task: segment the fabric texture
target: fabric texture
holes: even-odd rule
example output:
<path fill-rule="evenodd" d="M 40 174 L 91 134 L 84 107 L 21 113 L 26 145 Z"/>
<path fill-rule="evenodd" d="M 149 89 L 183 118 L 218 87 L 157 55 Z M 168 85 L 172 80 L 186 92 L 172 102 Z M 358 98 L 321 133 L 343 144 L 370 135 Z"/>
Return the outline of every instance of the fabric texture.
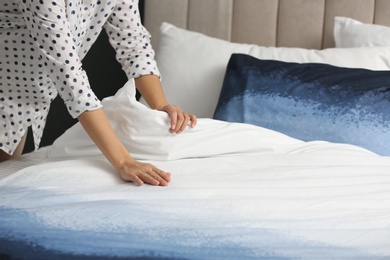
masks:
<path fill-rule="evenodd" d="M 81 61 L 97 38 L 104 25 L 112 45 L 116 49 L 117 58 L 129 78 L 137 77 L 146 74 L 159 74 L 154 58 L 154 52 L 149 44 L 150 36 L 140 22 L 138 7 L 138 1 L 131 0 L 119 1 L 84 1 L 80 0 L 60 1 L 12 1 L 0 0 L 0 40 L 1 44 L 0 59 L 0 114 L 2 122 L 0 126 L 0 148 L 11 155 L 28 127 L 32 125 L 34 135 L 35 147 L 38 148 L 45 124 L 46 117 L 52 100 L 56 97 L 57 93 L 62 97 L 71 116 L 75 118 L 85 111 L 100 108 L 101 104 L 91 89 L 86 73 L 82 67 Z"/>
<path fill-rule="evenodd" d="M 244 53 L 259 58 L 303 63 L 312 62 L 331 64 L 336 66 L 362 68 L 377 70 L 390 70 L 390 47 L 340 49 L 336 48 L 320 50 L 314 50 L 295 48 L 266 47 L 255 45 L 233 43 L 176 27 L 168 23 L 162 23 L 161 28 L 161 37 L 156 56 L 157 62 L 162 75 L 163 88 L 169 102 L 174 105 L 178 105 L 186 111 L 195 114 L 199 117 L 212 118 L 216 108 L 225 73 L 226 66 L 232 53 Z M 145 100 L 141 99 L 142 103 L 146 104 Z"/>
<path fill-rule="evenodd" d="M 327 149 L 314 151 L 300 150 L 288 155 L 257 153 L 173 161 L 151 161 L 159 168 L 172 172 L 172 182 L 166 187 L 138 186 L 123 182 L 105 158 L 88 158 L 50 162 L 27 168 L 0 182 L 0 242 L 0 252 L 8 252 L 12 259 L 202 259 L 223 259 L 227 260 L 248 259 L 317 259 L 319 251 L 324 259 L 387 259 L 390 255 L 389 225 L 390 203 L 390 160 L 386 157 L 381 157 L 328 143 Z"/>
<path fill-rule="evenodd" d="M 249 123 L 271 129 L 305 141 L 322 140 L 332 142 L 354 144 L 365 148 L 382 155 L 390 156 L 390 112 L 390 71 L 373 71 L 362 69 L 341 68 L 325 64 L 308 63 L 304 64 L 267 60 L 262 60 L 243 54 L 233 54 L 228 65 L 224 82 L 214 118 L 231 122 Z"/>
<path fill-rule="evenodd" d="M 162 160 L 160 161 L 217 156 L 235 153 L 240 154 L 249 151 L 262 151 L 268 153 L 287 153 L 293 147 L 286 150 L 286 144 L 295 145 L 302 145 L 302 141 L 281 134 L 274 131 L 250 125 L 243 130 L 241 125 L 209 119 L 199 119 L 196 128 L 187 127 L 183 133 L 177 135 L 169 133 L 169 117 L 167 113 L 150 109 L 136 100 L 135 95 L 135 86 L 133 81 L 129 81 L 126 85 L 117 92 L 115 96 L 103 99 L 103 108 L 115 132 L 133 157 L 140 160 Z M 77 123 L 56 140 L 51 147 L 49 153 L 49 158 L 80 157 L 101 155 L 101 152 L 83 129 L 80 123 Z"/>
<path fill-rule="evenodd" d="M 389 46 L 390 46 L 390 27 L 374 24 L 366 24 L 351 18 L 347 17 L 335 17 L 334 24 L 334 36 L 336 47 L 340 48 L 361 47 Z"/>
<path fill-rule="evenodd" d="M 201 118 L 195 132 L 187 130 L 179 135 L 160 136 L 161 113 L 153 113 L 155 120 L 149 113 L 143 121 L 142 116 L 135 118 L 141 126 L 155 126 L 155 130 L 140 127 L 137 141 L 152 140 L 154 142 L 136 142 L 133 148 L 159 150 L 162 146 L 154 146 L 159 139 L 165 143 L 166 153 L 179 158 L 197 155 L 197 157 L 177 160 L 152 160 L 146 161 L 161 169 L 172 173 L 172 180 L 167 187 L 144 185 L 140 186 L 124 182 L 104 156 L 91 156 L 88 149 L 67 134 L 63 144 L 69 148 L 81 148 L 65 150 L 75 158 L 64 157 L 48 158 L 48 162 L 26 168 L 0 181 L 0 252 L 5 252 L 6 259 L 220 259 L 228 260 L 247 259 L 317 259 L 320 253 L 324 259 L 387 259 L 390 255 L 389 225 L 390 207 L 390 157 L 382 157 L 356 146 L 323 142 L 303 142 L 266 129 L 247 124 L 237 124 Z M 140 108 L 130 104 L 127 111 Z M 122 112 L 124 105 L 118 105 L 118 112 Z M 124 134 L 128 122 L 123 122 Z M 168 132 L 168 123 L 162 129 Z M 115 107 L 115 102 L 106 105 Z M 154 131 L 156 136 L 148 136 Z"/>
<path fill-rule="evenodd" d="M 104 108 L 117 134 L 135 158 L 140 159 L 172 173 L 172 180 L 167 187 L 141 186 L 124 182 L 78 123 L 61 136 L 50 149 L 50 156 L 45 162 L 25 168 L 0 181 L 0 252 L 6 252 L 5 256 L 12 259 L 41 259 L 42 255 L 49 259 L 83 259 L 87 258 L 112 259 L 254 259 L 317 259 L 319 251 L 325 259 L 386 259 L 390 254 L 389 226 L 390 204 L 390 157 L 379 156 L 358 146 L 320 141 L 304 142 L 272 130 L 248 124 L 232 123 L 210 119 L 199 119 L 197 128 L 188 129 L 179 135 L 169 134 L 169 119 L 166 113 L 149 109 L 135 100 L 134 80 L 130 80 L 115 96 L 102 100 Z"/>

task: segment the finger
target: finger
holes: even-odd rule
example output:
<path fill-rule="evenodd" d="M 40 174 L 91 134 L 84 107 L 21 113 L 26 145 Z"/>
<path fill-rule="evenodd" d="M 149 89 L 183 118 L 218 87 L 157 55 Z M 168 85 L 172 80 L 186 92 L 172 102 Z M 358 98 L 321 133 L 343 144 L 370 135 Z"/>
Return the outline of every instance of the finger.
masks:
<path fill-rule="evenodd" d="M 140 172 L 139 176 L 143 181 L 151 185 L 157 186 L 160 185 L 160 181 L 158 180 L 153 176 L 149 173 L 145 172 L 141 173 Z"/>
<path fill-rule="evenodd" d="M 197 122 L 197 117 L 195 115 L 191 114 L 189 115 L 191 123 L 191 128 L 194 128 L 196 126 Z"/>
<path fill-rule="evenodd" d="M 171 180 L 171 173 L 167 172 L 165 172 L 156 168 L 156 172 L 161 178 L 167 182 L 170 182 Z"/>
<path fill-rule="evenodd" d="M 171 126 L 170 129 L 172 130 L 176 129 L 177 121 L 178 114 L 176 110 L 174 108 L 172 111 L 168 113 L 170 117 L 170 122 Z"/>
<path fill-rule="evenodd" d="M 174 130 L 175 133 L 180 133 L 180 128 L 181 130 L 184 120 L 184 116 L 182 112 L 177 114 L 177 119 L 176 128 Z"/>
<path fill-rule="evenodd" d="M 139 185 L 143 185 L 144 183 L 137 175 L 133 174 L 128 174 L 122 177 L 124 179 L 122 180 L 134 182 L 135 184 Z"/>
<path fill-rule="evenodd" d="M 170 173 L 165 173 L 164 171 L 157 169 L 159 168 L 154 167 L 153 171 L 150 174 L 150 176 L 159 181 L 159 185 L 162 186 L 167 186 L 169 184 L 170 180 Z"/>
<path fill-rule="evenodd" d="M 167 173 L 159 169 L 153 165 L 147 165 L 147 166 L 144 170 L 146 171 L 144 172 L 146 175 L 142 177 L 144 178 L 143 180 L 150 184 L 154 185 L 167 186 L 170 181 L 170 178 L 171 174 L 169 173 Z"/>
<path fill-rule="evenodd" d="M 180 133 L 185 130 L 185 129 L 188 125 L 188 123 L 190 120 L 190 119 L 189 115 L 185 114 L 184 119 L 182 123 L 180 128 L 177 133 L 179 134 Z"/>

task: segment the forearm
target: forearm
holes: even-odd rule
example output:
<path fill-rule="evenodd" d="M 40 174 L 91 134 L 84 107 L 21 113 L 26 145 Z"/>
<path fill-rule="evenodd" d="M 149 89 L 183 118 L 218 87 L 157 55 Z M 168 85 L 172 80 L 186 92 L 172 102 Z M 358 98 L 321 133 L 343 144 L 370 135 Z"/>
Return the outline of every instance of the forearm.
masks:
<path fill-rule="evenodd" d="M 94 142 L 118 172 L 123 180 L 128 181 L 132 181 L 140 185 L 147 183 L 155 185 L 167 186 L 170 180 L 170 174 L 163 171 L 150 164 L 139 162 L 133 159 L 125 147 L 121 142 L 113 130 L 109 122 L 102 109 L 98 109 L 91 111 L 86 111 L 81 114 L 78 119 L 86 131 Z"/>
<path fill-rule="evenodd" d="M 139 91 L 145 100 L 151 108 L 167 112 L 170 117 L 170 132 L 180 134 L 187 126 L 188 122 L 191 122 L 190 126 L 194 128 L 197 122 L 196 116 L 192 114 L 188 114 L 182 110 L 177 106 L 173 106 L 169 105 L 162 88 L 159 77 L 155 75 L 146 75 L 135 79 L 136 86 Z"/>
<path fill-rule="evenodd" d="M 135 79 L 136 86 L 141 95 L 152 109 L 159 109 L 167 105 L 168 105 L 168 103 L 162 88 L 160 80 L 156 75 L 145 75 Z"/>
<path fill-rule="evenodd" d="M 132 158 L 113 130 L 109 122 L 102 109 L 98 109 L 96 110 L 83 112 L 78 118 L 81 124 L 90 137 L 105 156 L 116 169 L 119 169 L 124 162 Z"/>

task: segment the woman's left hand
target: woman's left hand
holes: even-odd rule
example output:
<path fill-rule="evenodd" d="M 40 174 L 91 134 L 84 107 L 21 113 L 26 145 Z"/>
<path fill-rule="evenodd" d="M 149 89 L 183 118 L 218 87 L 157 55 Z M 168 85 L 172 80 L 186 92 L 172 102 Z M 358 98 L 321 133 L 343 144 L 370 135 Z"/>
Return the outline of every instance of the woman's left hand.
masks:
<path fill-rule="evenodd" d="M 189 114 L 184 111 L 179 107 L 177 106 L 167 105 L 157 110 L 166 112 L 169 115 L 170 119 L 170 132 L 173 133 L 179 134 L 187 127 L 189 123 L 191 128 L 195 127 L 197 123 L 197 119 L 195 115 L 191 114 Z"/>

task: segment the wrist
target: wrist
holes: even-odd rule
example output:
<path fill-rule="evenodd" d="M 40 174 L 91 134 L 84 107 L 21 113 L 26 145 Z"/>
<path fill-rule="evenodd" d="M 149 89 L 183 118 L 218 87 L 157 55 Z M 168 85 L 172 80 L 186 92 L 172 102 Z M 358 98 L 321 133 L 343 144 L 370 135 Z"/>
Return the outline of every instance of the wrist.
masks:
<path fill-rule="evenodd" d="M 115 153 L 111 153 L 110 155 L 106 155 L 107 158 L 115 169 L 118 171 L 124 170 L 122 169 L 125 168 L 126 164 L 133 162 L 135 162 L 135 161 L 130 154 L 127 149 L 123 146 L 121 150 L 120 148 L 120 151 L 116 151 Z"/>
<path fill-rule="evenodd" d="M 164 104 L 158 104 L 152 107 L 151 108 L 155 110 L 163 111 L 165 107 L 166 107 L 170 104 L 166 103 L 162 103 Z"/>

